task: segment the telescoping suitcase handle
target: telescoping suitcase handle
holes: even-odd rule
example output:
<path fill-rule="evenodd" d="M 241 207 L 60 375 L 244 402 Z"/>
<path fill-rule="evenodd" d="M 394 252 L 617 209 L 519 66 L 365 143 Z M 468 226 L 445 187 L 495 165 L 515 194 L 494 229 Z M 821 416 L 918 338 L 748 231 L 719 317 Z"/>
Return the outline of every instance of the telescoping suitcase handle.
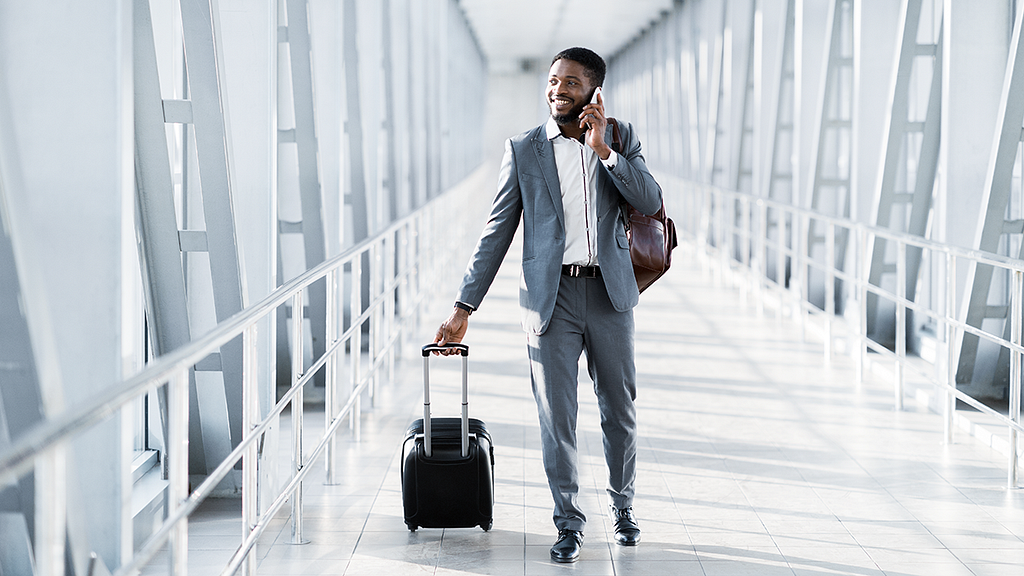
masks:
<path fill-rule="evenodd" d="M 459 354 L 462 358 L 462 403 L 461 426 L 461 455 L 468 458 L 469 452 L 468 388 L 468 361 L 469 349 L 468 345 L 457 343 L 447 344 L 443 346 L 433 343 L 423 346 L 422 353 L 424 364 L 424 413 L 423 420 L 424 442 L 424 452 L 426 457 L 430 457 L 432 453 L 431 438 L 431 421 L 429 379 L 429 359 L 431 352 L 442 351 L 449 349 L 457 349 Z"/>

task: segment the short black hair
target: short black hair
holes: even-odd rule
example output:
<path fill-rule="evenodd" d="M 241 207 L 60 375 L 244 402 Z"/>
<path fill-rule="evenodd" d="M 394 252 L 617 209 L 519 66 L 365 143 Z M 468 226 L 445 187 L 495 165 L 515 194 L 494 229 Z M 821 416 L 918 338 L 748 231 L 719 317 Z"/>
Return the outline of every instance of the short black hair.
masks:
<path fill-rule="evenodd" d="M 606 63 L 598 54 L 589 49 L 581 47 L 570 47 L 556 54 L 552 60 L 551 65 L 561 59 L 565 59 L 579 63 L 586 69 L 588 77 L 595 87 L 603 86 L 606 73 Z"/>

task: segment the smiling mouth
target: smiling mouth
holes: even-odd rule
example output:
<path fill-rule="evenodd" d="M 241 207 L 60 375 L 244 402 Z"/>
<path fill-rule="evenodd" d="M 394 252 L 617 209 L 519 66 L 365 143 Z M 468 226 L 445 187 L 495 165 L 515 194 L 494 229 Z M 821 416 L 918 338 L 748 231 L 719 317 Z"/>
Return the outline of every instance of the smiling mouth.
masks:
<path fill-rule="evenodd" d="M 552 104 L 556 107 L 572 107 L 573 101 L 569 99 L 555 97 L 550 100 Z"/>

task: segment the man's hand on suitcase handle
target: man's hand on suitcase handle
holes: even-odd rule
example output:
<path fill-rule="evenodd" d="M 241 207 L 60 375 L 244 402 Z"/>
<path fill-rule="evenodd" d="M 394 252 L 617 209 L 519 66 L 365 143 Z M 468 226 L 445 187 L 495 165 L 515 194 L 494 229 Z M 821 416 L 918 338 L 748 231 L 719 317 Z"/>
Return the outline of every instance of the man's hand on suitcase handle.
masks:
<path fill-rule="evenodd" d="M 468 328 L 469 313 L 463 309 L 455 307 L 448 319 L 443 322 L 439 328 L 435 337 L 434 343 L 441 345 L 452 343 L 460 343 L 464 337 Z M 442 354 L 446 356 L 460 353 L 457 349 L 452 348 L 439 352 L 435 350 L 434 355 Z"/>

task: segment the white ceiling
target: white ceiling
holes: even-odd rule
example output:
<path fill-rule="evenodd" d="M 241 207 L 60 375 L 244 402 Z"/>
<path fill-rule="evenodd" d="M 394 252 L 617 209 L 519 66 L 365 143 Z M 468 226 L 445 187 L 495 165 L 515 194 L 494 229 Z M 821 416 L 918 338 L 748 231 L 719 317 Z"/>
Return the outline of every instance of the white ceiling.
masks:
<path fill-rule="evenodd" d="M 489 62 L 492 72 L 509 72 L 521 69 L 523 61 L 532 61 L 546 69 L 550 59 L 559 51 L 570 46 L 584 46 L 592 49 L 607 59 L 673 6 L 673 0 L 459 0 Z"/>

